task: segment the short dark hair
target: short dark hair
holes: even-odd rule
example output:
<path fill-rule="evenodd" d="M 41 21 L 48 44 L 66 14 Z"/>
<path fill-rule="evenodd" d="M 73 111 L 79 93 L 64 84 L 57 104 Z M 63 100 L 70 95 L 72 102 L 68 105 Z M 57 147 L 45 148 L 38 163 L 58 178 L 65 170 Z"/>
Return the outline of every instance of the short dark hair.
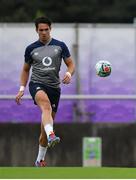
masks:
<path fill-rule="evenodd" d="M 48 17 L 42 16 L 43 17 L 39 17 L 35 19 L 35 26 L 37 30 L 39 24 L 42 23 L 50 25 L 48 26 L 51 27 L 51 23 L 52 23 L 50 19 Z"/>

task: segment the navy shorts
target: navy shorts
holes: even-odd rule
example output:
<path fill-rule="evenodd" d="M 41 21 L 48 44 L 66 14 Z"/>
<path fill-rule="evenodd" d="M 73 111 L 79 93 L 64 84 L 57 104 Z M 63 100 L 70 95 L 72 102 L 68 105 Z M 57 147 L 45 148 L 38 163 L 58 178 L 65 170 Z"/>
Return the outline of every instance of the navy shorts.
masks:
<path fill-rule="evenodd" d="M 35 83 L 31 81 L 30 80 L 29 87 L 29 91 L 34 101 L 34 104 L 36 104 L 35 100 L 35 96 L 37 92 L 37 91 L 42 90 L 46 93 L 50 101 L 52 109 L 52 111 L 57 112 L 58 105 L 59 103 L 60 95 L 61 91 L 60 88 L 54 88 L 44 85 L 40 83 Z"/>

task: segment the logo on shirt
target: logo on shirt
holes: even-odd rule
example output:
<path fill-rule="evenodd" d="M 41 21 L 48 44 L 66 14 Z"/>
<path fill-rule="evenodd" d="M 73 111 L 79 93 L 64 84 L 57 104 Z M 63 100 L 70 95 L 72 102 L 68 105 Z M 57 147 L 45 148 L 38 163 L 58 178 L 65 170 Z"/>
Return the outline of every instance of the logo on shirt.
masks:
<path fill-rule="evenodd" d="M 42 61 L 43 65 L 47 67 L 51 65 L 52 63 L 52 59 L 49 57 L 47 56 L 43 58 Z"/>
<path fill-rule="evenodd" d="M 36 90 L 40 90 L 41 88 L 42 87 L 37 87 Z"/>
<path fill-rule="evenodd" d="M 54 52 L 57 53 L 58 53 L 58 49 L 54 49 Z"/>
<path fill-rule="evenodd" d="M 38 52 L 35 52 L 34 55 L 37 56 L 38 54 Z"/>

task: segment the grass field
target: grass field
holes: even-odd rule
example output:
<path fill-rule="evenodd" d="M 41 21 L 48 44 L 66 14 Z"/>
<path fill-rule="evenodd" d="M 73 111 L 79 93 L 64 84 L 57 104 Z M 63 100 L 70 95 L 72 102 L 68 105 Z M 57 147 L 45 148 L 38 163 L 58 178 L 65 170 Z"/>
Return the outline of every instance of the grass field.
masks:
<path fill-rule="evenodd" d="M 136 168 L 102 168 L 78 167 L 52 167 L 40 168 L 36 168 L 16 167 L 18 168 L 14 167 L 9 168 L 7 167 L 2 167 L 4 168 L 0 168 L 0 179 L 11 179 L 9 178 L 16 179 L 136 179 Z"/>

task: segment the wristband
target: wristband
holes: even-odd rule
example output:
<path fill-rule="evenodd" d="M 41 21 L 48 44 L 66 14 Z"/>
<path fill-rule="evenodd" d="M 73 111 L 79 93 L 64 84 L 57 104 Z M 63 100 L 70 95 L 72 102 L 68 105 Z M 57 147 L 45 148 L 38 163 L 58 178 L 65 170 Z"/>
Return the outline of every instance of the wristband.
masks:
<path fill-rule="evenodd" d="M 71 77 L 71 73 L 70 72 L 66 72 L 66 73 L 69 77 L 70 79 Z"/>
<path fill-rule="evenodd" d="M 19 92 L 20 91 L 24 91 L 25 90 L 25 86 L 20 86 Z"/>

